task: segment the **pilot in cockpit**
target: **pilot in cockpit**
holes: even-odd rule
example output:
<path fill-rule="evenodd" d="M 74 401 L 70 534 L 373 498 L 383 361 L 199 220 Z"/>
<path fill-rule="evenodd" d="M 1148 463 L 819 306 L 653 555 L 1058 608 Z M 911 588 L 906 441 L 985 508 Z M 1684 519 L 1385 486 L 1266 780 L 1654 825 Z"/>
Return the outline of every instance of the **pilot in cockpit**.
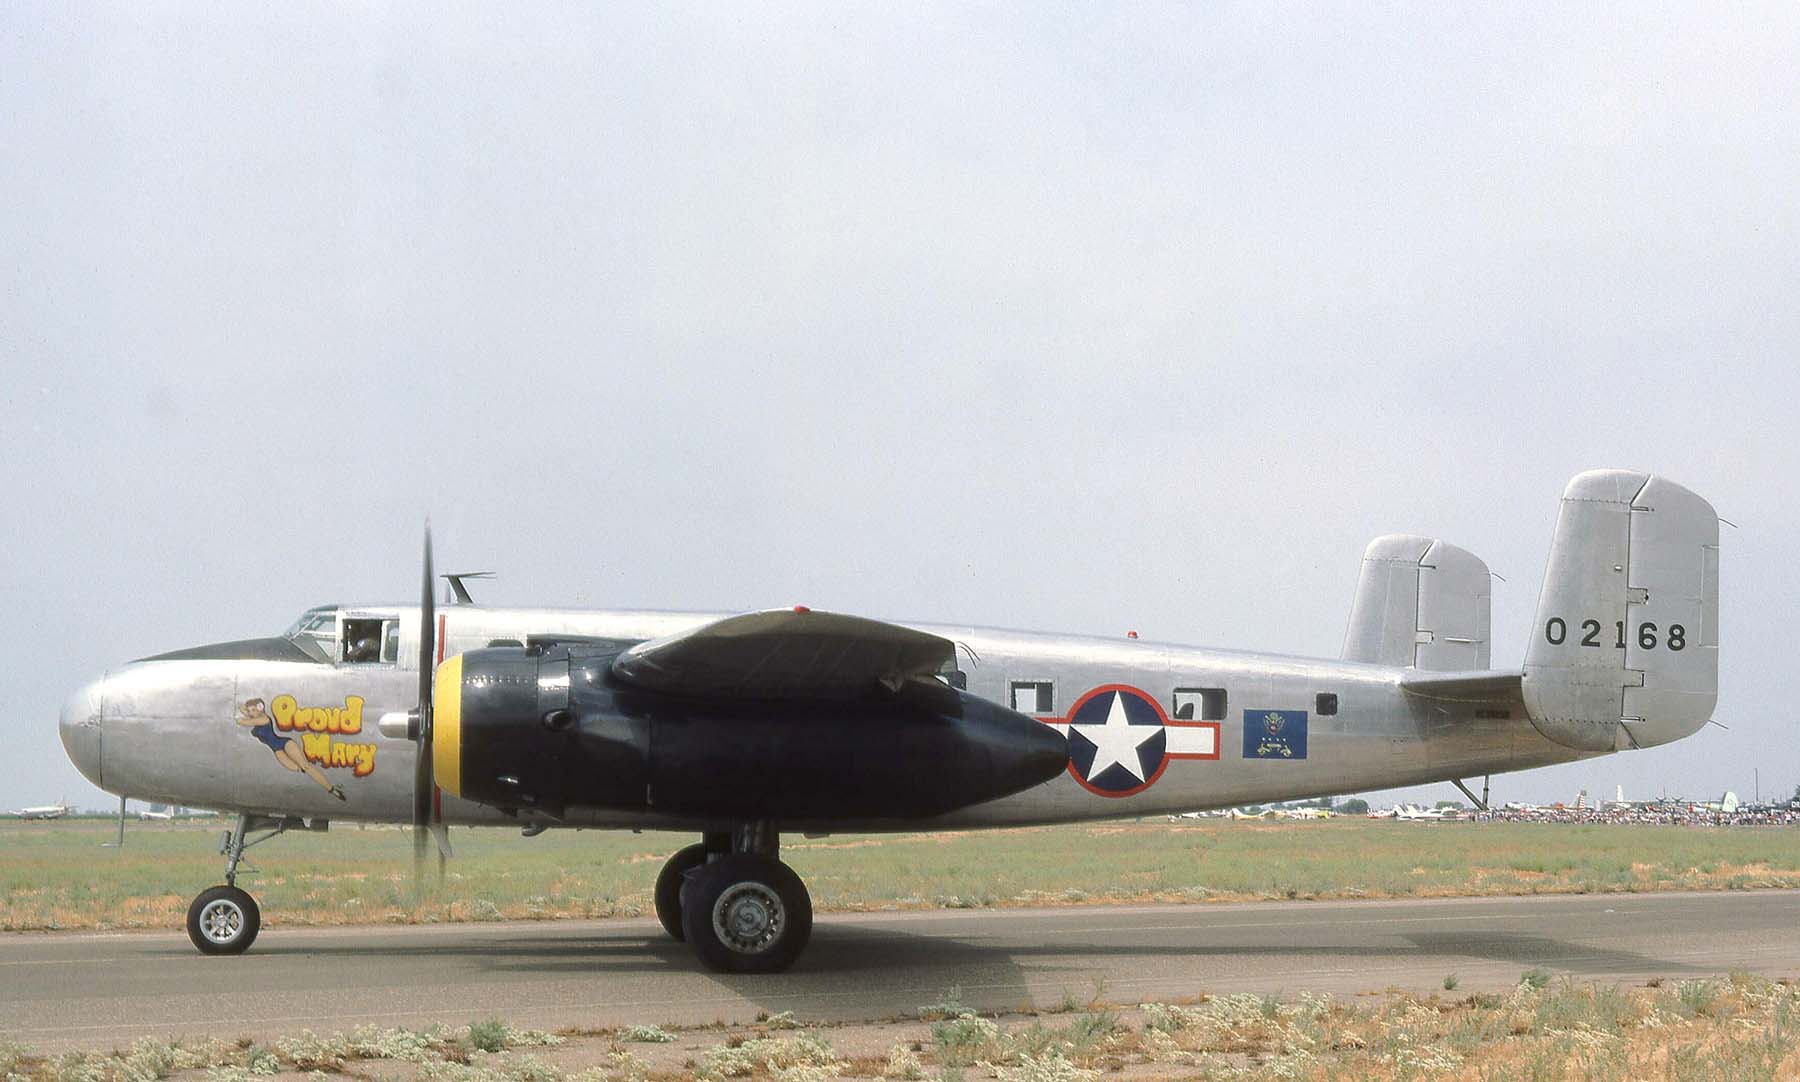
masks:
<path fill-rule="evenodd" d="M 379 643 L 377 638 L 371 635 L 364 634 L 347 644 L 345 651 L 345 661 L 352 663 L 367 663 L 379 661 Z"/>

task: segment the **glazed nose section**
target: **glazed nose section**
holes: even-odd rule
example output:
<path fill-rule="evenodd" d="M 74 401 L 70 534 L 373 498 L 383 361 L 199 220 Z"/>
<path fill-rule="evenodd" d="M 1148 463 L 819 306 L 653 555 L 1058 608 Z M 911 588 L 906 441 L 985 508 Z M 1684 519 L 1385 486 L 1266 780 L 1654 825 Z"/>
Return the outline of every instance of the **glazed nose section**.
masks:
<path fill-rule="evenodd" d="M 95 785 L 103 788 L 101 750 L 101 714 L 104 677 L 79 688 L 68 698 L 62 708 L 59 725 L 61 740 L 70 759 L 84 777 Z"/>

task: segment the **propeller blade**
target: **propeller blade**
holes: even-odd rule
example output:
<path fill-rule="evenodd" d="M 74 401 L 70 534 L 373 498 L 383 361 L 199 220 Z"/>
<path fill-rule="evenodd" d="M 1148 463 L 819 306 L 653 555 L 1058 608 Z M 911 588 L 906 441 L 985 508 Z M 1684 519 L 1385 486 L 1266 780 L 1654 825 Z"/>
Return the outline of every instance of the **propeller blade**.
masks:
<path fill-rule="evenodd" d="M 431 529 L 427 521 L 424 535 L 420 633 L 418 719 L 413 800 L 413 815 L 415 887 L 422 898 L 433 797 L 432 697 L 436 662 L 434 582 Z"/>

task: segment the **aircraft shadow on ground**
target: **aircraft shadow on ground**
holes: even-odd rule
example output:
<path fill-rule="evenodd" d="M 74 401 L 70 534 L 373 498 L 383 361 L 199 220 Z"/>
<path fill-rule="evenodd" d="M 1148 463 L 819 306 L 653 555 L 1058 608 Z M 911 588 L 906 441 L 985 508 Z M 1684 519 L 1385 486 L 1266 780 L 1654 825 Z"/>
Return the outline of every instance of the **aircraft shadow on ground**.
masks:
<path fill-rule="evenodd" d="M 1410 934 L 1405 937 L 1423 954 L 1464 956 L 1489 961 L 1548 966 L 1578 974 L 1701 972 L 1703 968 L 1633 952 L 1607 948 L 1536 935 L 1518 933 L 1466 931 Z"/>
<path fill-rule="evenodd" d="M 570 936 L 549 927 L 523 930 L 514 938 L 448 944 L 436 939 L 384 945 L 283 941 L 277 932 L 257 946 L 254 955 L 353 956 L 360 965 L 429 957 L 490 974 L 570 978 L 650 972 L 688 973 L 707 978 L 734 995 L 759 1002 L 767 997 L 781 1009 L 806 1008 L 808 992 L 820 995 L 820 1008 L 858 994 L 858 975 L 879 975 L 879 987 L 944 991 L 957 984 L 972 989 L 1018 989 L 1063 978 L 1078 991 L 1097 965 L 1123 958 L 1194 960 L 1192 979 L 1203 988 L 1209 975 L 1241 979 L 1241 967 L 1206 964 L 1212 959 L 1315 957 L 1331 969 L 1365 960 L 1468 959 L 1556 969 L 1578 975 L 1700 972 L 1697 967 L 1630 951 L 1612 949 L 1541 935 L 1499 931 L 1424 932 L 1404 934 L 1403 941 L 1365 944 L 1318 943 L 1271 929 L 1268 942 L 1200 942 L 1173 932 L 1165 942 L 1097 944 L 1078 938 L 1059 941 L 1055 930 L 1047 927 L 1045 941 L 1025 944 L 922 934 L 825 921 L 818 926 L 806 954 L 792 972 L 771 977 L 721 975 L 704 972 L 686 946 L 659 935 L 647 938 L 639 928 Z M 864 982 L 860 991 L 875 994 L 878 986 Z"/>

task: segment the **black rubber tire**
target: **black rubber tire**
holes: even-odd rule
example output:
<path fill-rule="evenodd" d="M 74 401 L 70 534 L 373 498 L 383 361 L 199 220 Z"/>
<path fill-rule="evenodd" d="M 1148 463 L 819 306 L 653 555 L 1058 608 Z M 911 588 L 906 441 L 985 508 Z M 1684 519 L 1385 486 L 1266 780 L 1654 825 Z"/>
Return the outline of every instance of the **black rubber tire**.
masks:
<path fill-rule="evenodd" d="M 705 863 L 707 854 L 706 845 L 697 843 L 679 850 L 666 862 L 657 878 L 654 890 L 654 902 L 656 914 L 665 931 L 678 942 L 686 939 L 682 924 L 681 891 L 689 872 Z"/>
<path fill-rule="evenodd" d="M 232 886 L 219 885 L 209 888 L 198 895 L 189 906 L 186 924 L 190 939 L 198 950 L 209 955 L 243 954 L 255 940 L 260 929 L 260 910 L 253 897 L 245 891 Z"/>
<path fill-rule="evenodd" d="M 682 914 L 686 938 L 703 964 L 719 973 L 774 973 L 786 970 L 797 959 L 810 938 L 813 917 L 810 898 L 799 876 L 777 859 L 751 854 L 733 854 L 704 865 L 689 880 Z M 724 942 L 715 919 L 715 910 L 746 893 L 762 896 L 761 902 L 777 901 L 779 905 L 770 940 L 751 951 Z"/>

